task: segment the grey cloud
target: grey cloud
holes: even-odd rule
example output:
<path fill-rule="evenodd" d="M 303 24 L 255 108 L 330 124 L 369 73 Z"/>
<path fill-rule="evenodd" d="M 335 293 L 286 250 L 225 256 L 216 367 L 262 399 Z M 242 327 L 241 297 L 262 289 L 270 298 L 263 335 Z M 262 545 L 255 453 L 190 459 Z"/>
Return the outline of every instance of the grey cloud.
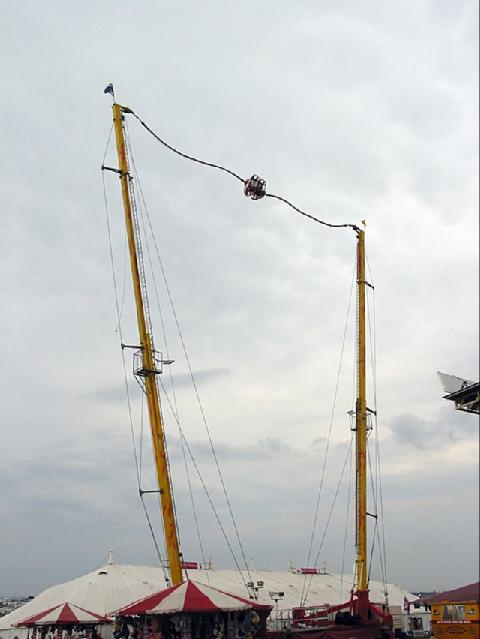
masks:
<path fill-rule="evenodd" d="M 83 396 L 86 398 L 93 398 L 105 402 L 126 402 L 126 394 L 125 385 L 118 385 L 120 386 L 93 390 Z M 226 376 L 230 374 L 231 370 L 227 368 L 211 368 L 213 369 L 197 370 L 193 372 L 197 386 L 205 385 L 218 378 Z M 184 388 L 192 385 L 191 377 L 189 373 L 173 374 L 173 381 L 176 388 Z M 169 390 L 170 384 L 168 376 L 166 376 L 165 385 Z"/>
<path fill-rule="evenodd" d="M 423 419 L 411 414 L 398 415 L 391 420 L 390 425 L 392 436 L 400 445 L 413 446 L 421 450 L 440 448 L 461 440 L 474 439 L 476 435 L 474 422 L 471 415 L 461 413 L 450 408 L 440 412 L 437 420 L 429 419 Z"/>
<path fill-rule="evenodd" d="M 194 372 L 195 381 L 197 385 L 202 384 L 206 384 L 218 378 L 227 376 L 231 374 L 231 369 L 227 368 L 211 368 L 213 369 L 198 370 Z M 189 373 L 177 374 L 173 373 L 173 380 L 176 387 L 184 388 L 192 385 L 191 377 Z"/>
<path fill-rule="evenodd" d="M 302 9 L 286 1 L 259 3 L 143 3 L 141 11 L 125 2 L 121 12 L 108 0 L 103 3 L 3 3 L 0 51 L 5 64 L 1 169 L 3 221 L 0 245 L 2 260 L 0 342 L 2 508 L 9 509 L 0 529 L 5 559 L 0 576 L 0 590 L 29 591 L 80 574 L 101 561 L 112 546 L 134 563 L 156 561 L 139 505 L 124 395 L 100 169 L 111 119 L 110 103 L 102 88 L 113 80 L 119 100 L 131 106 L 168 141 L 189 153 L 230 166 L 243 177 L 255 172 L 266 178 L 269 190 L 332 222 L 358 222 L 366 216 L 369 260 L 375 274 L 379 401 L 381 409 L 383 466 L 386 476 L 386 510 L 394 523 L 389 536 L 392 581 L 429 581 L 424 588 L 453 586 L 452 575 L 468 582 L 477 545 L 477 521 L 466 517 L 476 499 L 471 475 L 456 473 L 451 491 L 447 480 L 457 467 L 424 470 L 434 436 L 442 453 L 472 437 L 472 422 L 459 423 L 451 406 L 447 416 L 437 412 L 443 401 L 435 374 L 438 368 L 474 378 L 478 375 L 478 204 L 477 95 L 478 1 L 408 0 L 401 4 L 376 2 L 302 3 Z M 289 559 L 303 563 L 328 426 L 355 251 L 353 233 L 321 228 L 273 200 L 248 201 L 236 180 L 166 152 L 132 120 L 129 132 L 151 218 L 193 368 L 200 372 L 201 395 L 248 550 L 260 566 L 284 567 Z M 158 265 L 153 259 L 160 304 L 150 285 L 150 307 L 158 348 L 177 361 L 181 418 L 215 496 L 222 499 L 207 451 L 194 395 L 188 392 L 187 368 Z M 105 174 L 115 268 L 122 308 L 124 340 L 133 343 L 137 332 L 129 282 L 118 178 Z M 350 431 L 345 413 L 351 406 L 354 318 L 352 309 L 327 470 L 325 509 L 329 503 Z M 188 495 L 175 428 L 166 409 L 167 432 L 188 554 L 196 553 Z M 205 535 L 213 544 L 216 564 L 232 565 L 197 483 Z M 338 515 L 326 552 L 329 565 L 342 553 L 344 523 Z M 140 410 L 138 387 L 130 379 L 137 441 Z M 150 453 L 144 446 L 145 483 L 154 482 Z M 51 523 L 62 517 L 62 531 L 40 526 L 42 511 Z M 438 530 L 443 534 L 425 548 L 417 542 Z M 464 447 L 458 447 L 458 465 L 470 463 Z M 445 541 L 453 539 L 460 550 L 453 556 Z M 163 315 L 168 344 L 164 344 L 159 309 Z M 116 163 L 112 144 L 105 162 Z M 153 285 L 146 249 L 147 281 Z"/>
<path fill-rule="evenodd" d="M 269 437 L 262 440 L 258 440 L 248 445 L 240 446 L 235 446 L 222 443 L 216 445 L 215 448 L 219 458 L 225 462 L 236 461 L 250 462 L 254 463 L 263 459 L 279 455 L 283 457 L 288 456 L 302 456 L 301 452 L 290 447 L 281 440 L 273 437 Z M 193 442 L 192 447 L 193 452 L 200 456 L 211 456 L 211 451 L 210 446 L 206 443 Z"/>
<path fill-rule="evenodd" d="M 396 440 L 403 444 L 410 444 L 422 449 L 426 448 L 433 445 L 432 436 L 433 424 L 430 422 L 411 415 L 402 415 L 394 418 L 391 422 L 392 431 Z"/>
<path fill-rule="evenodd" d="M 83 396 L 86 398 L 93 398 L 100 401 L 105 402 L 126 402 L 126 394 L 125 385 L 121 385 L 113 387 L 93 390 Z"/>

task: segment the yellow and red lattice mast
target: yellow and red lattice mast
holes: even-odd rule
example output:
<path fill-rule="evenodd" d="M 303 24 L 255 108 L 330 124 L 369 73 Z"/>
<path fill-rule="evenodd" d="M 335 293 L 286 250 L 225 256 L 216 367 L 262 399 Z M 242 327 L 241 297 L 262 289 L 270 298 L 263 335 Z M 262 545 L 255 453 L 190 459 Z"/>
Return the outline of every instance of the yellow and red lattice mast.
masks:
<path fill-rule="evenodd" d="M 366 464 L 367 454 L 367 412 L 366 389 L 366 290 L 365 261 L 365 231 L 357 228 L 357 317 L 358 323 L 357 346 L 357 392 L 355 414 L 356 448 L 356 577 L 355 589 L 358 599 L 358 613 L 365 619 L 368 615 L 368 580 L 367 557 L 367 468 Z"/>
<path fill-rule="evenodd" d="M 129 251 L 140 343 L 138 355 L 139 363 L 136 369 L 136 375 L 143 378 L 148 410 L 163 520 L 166 546 L 172 585 L 179 585 L 183 580 L 181 558 L 178 533 L 174 510 L 171 483 L 165 441 L 163 424 L 156 376 L 162 371 L 157 368 L 159 360 L 155 353 L 151 323 L 145 309 L 148 305 L 143 267 L 139 228 L 132 202 L 128 157 L 125 140 L 124 113 L 131 113 L 130 109 L 113 101 L 113 124 L 115 132 L 118 161 L 118 172 L 120 179 Z M 113 88 L 109 92 L 113 94 Z"/>

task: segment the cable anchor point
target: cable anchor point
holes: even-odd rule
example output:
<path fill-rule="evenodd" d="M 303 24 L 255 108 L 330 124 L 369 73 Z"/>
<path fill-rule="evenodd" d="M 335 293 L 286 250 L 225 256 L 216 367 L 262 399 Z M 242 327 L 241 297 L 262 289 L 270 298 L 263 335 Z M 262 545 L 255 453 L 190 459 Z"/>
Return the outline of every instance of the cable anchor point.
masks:
<path fill-rule="evenodd" d="M 265 197 L 266 193 L 266 181 L 255 174 L 246 180 L 245 179 L 244 192 L 245 196 L 249 197 L 253 200 L 257 200 Z"/>

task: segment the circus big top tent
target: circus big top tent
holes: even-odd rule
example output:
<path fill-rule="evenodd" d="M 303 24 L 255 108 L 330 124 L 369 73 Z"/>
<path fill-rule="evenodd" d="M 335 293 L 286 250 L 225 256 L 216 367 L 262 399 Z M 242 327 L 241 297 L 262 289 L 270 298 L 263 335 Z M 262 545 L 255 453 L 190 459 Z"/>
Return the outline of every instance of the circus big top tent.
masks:
<path fill-rule="evenodd" d="M 67 601 L 77 606 L 104 616 L 155 593 L 167 587 L 162 568 L 149 566 L 127 565 L 110 562 L 106 565 L 71 581 L 48 588 L 23 606 L 0 619 L 0 639 L 12 639 L 16 634 L 20 639 L 27 636 L 27 630 L 14 626 L 20 621 Z M 258 591 L 258 603 L 270 605 L 274 602 L 273 594 L 283 594 L 269 618 L 274 619 L 277 613 L 299 605 L 305 576 L 291 569 L 282 571 L 250 570 L 250 575 L 233 570 L 213 569 L 209 570 L 190 570 L 188 577 L 196 581 L 240 597 L 246 597 L 245 582 L 251 579 L 257 584 L 263 584 Z M 312 580 L 306 605 L 335 604 L 349 599 L 351 575 L 322 573 L 309 576 Z M 405 596 L 411 602 L 417 597 L 398 586 L 390 583 L 388 587 L 390 605 L 402 606 Z M 372 581 L 369 586 L 372 601 L 381 603 L 384 599 L 384 587 L 382 582 Z M 102 637 L 107 638 L 112 635 L 105 625 L 101 631 Z"/>

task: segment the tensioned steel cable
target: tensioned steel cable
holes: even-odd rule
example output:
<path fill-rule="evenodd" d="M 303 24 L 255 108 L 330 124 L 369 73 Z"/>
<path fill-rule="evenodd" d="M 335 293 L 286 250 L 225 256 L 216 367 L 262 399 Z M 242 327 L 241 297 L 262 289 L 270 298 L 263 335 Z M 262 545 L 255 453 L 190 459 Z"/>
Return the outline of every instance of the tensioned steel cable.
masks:
<path fill-rule="evenodd" d="M 143 206 L 139 207 L 142 220 L 143 234 L 144 235 L 150 269 L 153 281 L 158 310 L 167 359 L 170 359 L 168 341 L 165 323 L 161 306 L 157 283 L 148 241 L 147 234 L 143 212 L 148 220 L 150 229 L 152 229 L 146 201 L 142 186 L 135 162 L 135 158 L 130 143 L 130 137 L 128 134 L 127 143 L 133 169 L 134 176 Z M 188 487 L 197 537 L 203 564 L 207 565 L 205 550 L 201 534 L 190 475 L 190 471 L 188 466 L 183 435 L 179 425 L 179 436 Z M 177 400 L 177 396 L 171 367 L 169 365 L 168 369 L 170 384 L 172 392 L 175 420 L 180 426 L 180 417 Z M 210 577 L 207 570 L 207 581 L 210 582 Z M 153 235 L 154 241 L 156 245 L 156 239 Z M 126 129 L 128 133 L 128 123 Z"/>
<path fill-rule="evenodd" d="M 187 154 L 179 150 L 168 143 L 155 132 L 132 110 L 129 109 L 125 112 L 131 113 L 148 132 L 161 144 L 166 148 L 183 158 L 196 163 L 222 171 L 234 177 L 245 185 L 248 181 L 232 170 L 222 165 L 208 162 Z M 283 197 L 272 193 L 264 192 L 258 199 L 263 196 L 275 199 L 282 202 L 301 215 L 308 218 L 313 221 L 322 225 L 332 228 L 350 228 L 357 231 L 358 227 L 354 224 L 349 223 L 337 224 L 327 222 L 299 208 Z"/>
<path fill-rule="evenodd" d="M 347 463 L 352 450 L 353 436 L 350 440 L 346 455 L 335 491 L 330 509 L 324 529 L 313 567 L 316 568 L 319 560 L 321 551 L 324 545 L 327 533 L 335 506 Z M 313 573 L 309 575 L 310 579 L 302 601 L 300 605 L 305 607 L 309 592 L 313 578 Z"/>
<path fill-rule="evenodd" d="M 144 263 L 142 239 L 142 226 L 143 228 L 143 241 L 147 250 L 147 254 L 153 274 L 154 288 L 157 295 L 157 302 L 159 305 L 158 291 L 150 254 L 150 250 L 146 233 L 143 212 L 141 205 L 143 198 L 140 201 L 140 205 L 137 203 L 136 192 L 139 182 L 135 167 L 133 166 L 135 179 L 131 179 L 129 183 L 132 205 L 132 210 L 137 233 L 137 250 L 141 262 L 141 266 L 143 285 L 143 295 L 146 308 L 150 334 L 153 341 L 153 329 L 148 298 L 147 284 Z M 172 486 L 173 484 L 170 462 L 168 451 L 168 444 L 165 433 L 162 431 L 166 462 L 168 475 Z M 181 547 L 181 545 L 175 496 L 172 490 L 172 501 L 173 511 L 177 532 L 178 542 Z M 125 138 L 128 151 L 129 167 L 133 164 L 133 158 L 130 145 L 128 126 L 125 126 Z M 162 510 L 161 497 L 159 492 L 158 500 L 160 511 Z M 162 413 L 162 406 L 158 408 Z M 168 545 L 165 538 L 165 546 Z M 152 340 L 152 347 L 155 347 Z"/>
<path fill-rule="evenodd" d="M 140 498 L 157 555 L 166 583 L 169 584 L 169 579 L 165 570 L 165 562 L 159 547 L 153 527 L 142 495 L 140 491 L 141 487 L 141 483 L 139 463 L 135 440 L 131 399 L 126 368 L 125 358 L 123 348 L 122 351 L 122 360 L 129 418 L 133 452 Z M 112 269 L 112 275 L 115 294 L 115 301 L 117 313 L 117 328 L 121 342 L 123 341 L 120 312 L 118 297 L 112 245 L 111 238 L 111 230 L 108 212 L 108 203 L 106 197 L 106 190 L 103 171 L 102 171 L 106 212 L 107 227 L 110 250 L 110 254 Z"/>
<path fill-rule="evenodd" d="M 349 526 L 350 515 L 351 493 L 353 460 L 353 456 L 354 455 L 350 454 L 350 469 L 348 482 L 347 503 L 345 523 L 343 544 L 343 548 L 341 570 L 340 594 L 339 599 L 339 603 L 342 603 L 343 593 L 344 579 L 345 561 L 347 541 Z"/>
<path fill-rule="evenodd" d="M 189 468 L 187 462 L 185 448 L 181 434 L 180 437 L 181 447 L 190 499 L 196 531 L 203 563 L 206 566 L 206 557 L 202 538 L 200 532 L 197 511 L 194 500 Z M 160 302 L 158 289 L 153 267 L 152 259 L 148 242 L 146 238 L 146 229 L 142 214 L 142 224 L 149 264 L 154 285 L 154 288 L 158 311 L 159 313 L 165 347 L 166 360 L 170 359 L 166 329 Z M 172 392 L 174 409 L 177 422 L 180 423 L 180 418 L 176 394 L 171 367 L 168 367 L 169 372 L 169 376 Z M 209 581 L 209 576 L 207 570 L 207 581 Z M 175 517 L 176 515 L 176 507 L 175 509 Z"/>
<path fill-rule="evenodd" d="M 140 477 L 141 482 L 142 480 L 143 458 L 143 451 L 144 429 L 144 401 L 145 393 L 142 391 L 141 396 L 140 425 L 139 448 L 139 457 Z"/>
<path fill-rule="evenodd" d="M 337 371 L 336 383 L 330 417 L 328 432 L 323 461 L 320 481 L 317 495 L 316 506 L 313 520 L 308 552 L 306 566 L 309 567 L 313 548 L 314 541 L 317 525 L 323 487 L 329 450 L 332 429 L 335 416 L 337 399 L 341 374 L 348 327 L 352 299 L 352 295 L 355 278 L 355 264 L 354 264 L 346 314 L 340 356 Z M 308 576 L 305 574 L 303 582 L 300 601 L 304 601 L 304 595 Z"/>
<path fill-rule="evenodd" d="M 193 370 L 178 316 L 176 310 L 171 291 L 167 278 L 165 269 L 149 213 L 147 208 L 145 207 L 146 218 L 153 241 L 156 254 L 160 267 L 165 287 L 175 323 L 187 365 L 202 419 L 207 435 L 212 453 L 215 463 L 230 516 L 242 557 L 243 562 L 250 581 L 252 580 L 244 548 L 239 533 L 237 524 L 220 465 L 213 441 L 205 412 Z"/>
<path fill-rule="evenodd" d="M 112 276 L 115 298 L 115 304 L 117 316 L 117 328 L 121 344 L 123 341 L 123 336 L 121 324 L 120 309 L 118 294 L 117 278 L 116 276 L 112 242 L 111 235 L 111 229 L 108 202 L 105 181 L 105 175 L 103 170 L 102 173 L 103 191 L 107 231 L 109 246 L 109 252 L 112 271 Z M 140 479 L 138 459 L 135 440 L 131 401 L 126 370 L 126 366 L 124 353 L 122 348 L 122 360 L 124 372 L 124 377 L 131 434 L 138 486 L 140 487 Z M 105 149 L 104 160 L 108 151 L 108 147 L 110 142 L 113 125 L 112 124 Z"/>
<path fill-rule="evenodd" d="M 367 584 L 369 584 L 371 576 L 372 568 L 372 564 L 375 545 L 377 528 L 378 528 L 378 521 L 377 498 L 376 486 L 374 476 L 373 478 L 371 459 L 370 450 L 367 443 L 367 452 L 368 468 L 370 479 L 370 489 L 372 494 L 373 500 L 374 511 L 373 515 L 375 519 L 374 530 L 372 537 L 369 561 L 368 567 Z M 381 551 L 380 549 L 380 562 L 382 562 Z"/>
<path fill-rule="evenodd" d="M 124 350 L 121 349 L 125 388 L 126 394 L 133 453 L 136 471 L 136 474 L 140 497 L 146 518 L 148 527 L 150 531 L 159 562 L 163 572 L 164 578 L 168 585 L 169 581 L 165 568 L 165 563 L 158 544 L 152 524 L 141 493 L 141 481 L 139 463 L 135 439 L 131 399 L 126 366 Z M 121 314 L 119 300 L 112 241 L 109 211 L 105 180 L 105 174 L 102 169 L 102 177 L 106 224 L 109 247 L 109 251 L 115 300 L 115 305 L 117 316 L 117 329 L 121 343 L 123 343 L 123 337 L 121 321 Z M 110 142 L 113 128 L 112 123 L 107 140 L 102 163 L 103 168 Z"/>
<path fill-rule="evenodd" d="M 151 226 L 153 237 L 167 292 L 170 301 L 174 319 L 177 329 L 192 383 L 196 397 L 202 419 L 207 435 L 212 453 L 220 480 L 230 516 L 247 574 L 250 582 L 252 580 L 242 541 L 241 540 L 233 510 L 223 475 L 211 434 L 206 415 L 200 396 L 197 383 L 194 374 L 177 314 L 173 303 L 173 299 L 168 284 L 162 261 L 158 252 L 158 246 Z M 148 218 L 149 224 L 151 224 L 150 219 Z"/>
<path fill-rule="evenodd" d="M 154 287 L 155 296 L 160 320 L 165 348 L 166 360 L 170 359 L 168 341 L 164 318 L 160 302 L 160 298 L 149 244 L 147 235 L 147 231 L 144 218 L 148 215 L 148 210 L 133 154 L 130 144 L 129 137 L 127 137 L 127 143 L 135 180 L 141 199 L 141 206 L 139 208 L 143 232 L 149 265 Z M 183 438 L 179 428 L 179 436 L 190 498 L 196 531 L 203 563 L 206 566 L 206 555 L 199 525 L 197 511 L 194 500 L 189 468 L 188 466 Z M 168 367 L 170 384 L 172 391 L 173 403 L 176 420 L 180 424 L 180 419 L 175 386 L 171 367 Z M 208 571 L 206 572 L 207 581 L 209 581 Z"/>
<path fill-rule="evenodd" d="M 124 252 L 123 265 L 123 279 L 122 296 L 120 306 L 120 318 L 122 318 L 125 304 L 126 290 L 126 283 L 127 263 L 128 243 L 128 239 L 126 229 L 125 230 Z M 117 325 L 115 333 L 119 330 Z"/>
<path fill-rule="evenodd" d="M 377 492 L 380 504 L 379 512 L 381 523 L 381 532 L 382 538 L 380 543 L 380 525 L 377 529 L 380 553 L 383 553 L 383 564 L 382 564 L 384 588 L 387 606 L 388 604 L 388 587 L 387 564 L 385 535 L 383 494 L 381 466 L 380 443 L 378 424 L 377 382 L 376 317 L 375 293 L 374 280 L 369 260 L 368 253 L 366 253 L 366 259 L 369 276 L 372 287 L 370 291 L 372 299 L 373 331 L 370 316 L 370 310 L 369 295 L 367 295 L 367 305 L 371 350 L 372 369 L 373 377 L 374 411 L 375 437 L 375 466 L 378 485 Z"/>
<path fill-rule="evenodd" d="M 197 383 L 195 378 L 184 338 L 174 304 L 173 299 L 168 283 L 162 260 L 160 256 L 156 239 L 150 219 L 147 213 L 147 219 L 149 223 L 162 272 L 167 293 L 171 306 L 174 319 L 184 354 L 197 401 L 202 419 L 207 435 L 212 453 L 220 480 L 230 516 L 245 567 L 250 581 L 252 581 L 243 545 L 240 536 L 223 475 L 211 434 L 206 415 L 200 396 Z"/>
<path fill-rule="evenodd" d="M 375 519 L 374 530 L 372 536 L 368 574 L 368 583 L 370 582 L 375 543 L 376 539 L 378 540 L 379 550 L 379 557 L 381 569 L 385 596 L 388 596 L 385 574 L 384 559 L 380 542 L 378 519 L 378 495 L 376 481 L 376 477 L 374 482 L 370 452 L 369 448 L 367 448 L 367 454 L 369 471 L 371 482 L 371 490 L 373 498 L 375 513 Z"/>
<path fill-rule="evenodd" d="M 146 216 L 153 240 L 156 252 L 161 268 L 164 281 L 168 295 L 177 328 L 187 362 L 199 405 L 203 420 L 205 424 L 222 484 L 242 556 L 245 563 L 246 571 L 251 581 L 251 578 L 249 569 L 233 512 L 216 455 L 209 431 L 203 406 L 200 399 L 197 385 L 195 380 L 178 319 L 173 302 L 173 300 L 166 276 L 165 270 L 160 255 L 158 246 L 149 215 L 148 211 L 145 207 Z M 187 441 L 183 435 L 183 440 L 192 459 L 194 465 L 201 481 L 223 534 L 248 593 L 250 596 L 250 592 L 243 577 L 242 573 L 215 508 L 191 451 Z M 170 408 L 179 427 L 178 418 L 171 404 L 170 399 L 162 382 L 160 382 Z M 138 461 L 133 431 L 133 418 L 132 421 L 132 431 L 134 454 L 138 477 Z M 120 314 L 116 282 L 115 277 L 115 292 L 117 312 L 117 318 Z M 114 274 L 113 251 L 111 248 L 112 269 Z M 108 216 L 107 217 L 107 223 L 110 239 L 110 226 Z M 104 195 L 106 201 L 106 190 L 104 184 Z M 126 375 L 126 367 L 124 362 L 125 377 Z M 151 533 L 153 534 L 153 529 L 150 525 Z M 107 150 L 105 150 L 104 161 L 106 156 Z M 102 163 L 102 170 L 104 167 L 104 163 Z M 133 185 L 129 184 L 131 190 Z M 124 360 L 123 351 L 121 352 Z"/>
<path fill-rule="evenodd" d="M 201 483 L 206 496 L 209 502 L 217 522 L 234 562 L 241 579 L 245 586 L 247 592 L 250 597 L 250 591 L 241 571 L 238 561 L 229 540 L 223 525 L 221 521 L 205 482 L 199 468 L 190 446 L 179 423 L 169 396 L 161 379 L 160 380 L 160 384 L 163 392 L 173 416 L 176 421 L 187 450 L 189 454 L 198 477 Z"/>
<path fill-rule="evenodd" d="M 135 188 L 136 186 L 134 180 L 128 179 L 128 187 L 130 195 L 131 208 L 133 224 L 136 241 L 137 260 L 141 290 L 141 294 L 144 308 L 145 320 L 148 332 L 152 338 L 152 346 L 154 349 L 153 338 L 153 330 L 147 286 L 144 260 L 141 229 L 139 217 L 139 213 Z M 168 476 L 172 486 L 172 477 L 168 452 L 167 439 L 162 431 L 162 438 L 165 451 L 165 456 Z M 181 548 L 181 542 L 178 524 L 175 497 L 173 491 L 171 496 L 173 513 L 177 530 L 178 543 Z M 125 137 L 127 148 L 129 148 L 129 138 L 127 126 L 125 128 Z M 160 491 L 158 494 L 158 501 L 160 509 L 162 509 Z M 165 547 L 167 547 L 167 543 L 165 530 L 163 530 Z M 127 154 L 127 164 L 130 165 L 130 159 Z M 161 406 L 159 408 L 161 414 Z M 129 170 L 129 165 L 126 170 Z"/>
<path fill-rule="evenodd" d="M 367 446 L 368 472 L 370 480 L 370 485 L 373 501 L 375 522 L 372 537 L 370 555 L 368 567 L 367 583 L 370 583 L 372 570 L 372 566 L 376 537 L 378 530 L 378 473 L 373 474 L 369 442 L 370 444 L 370 437 L 368 437 Z M 373 349 L 372 332 L 369 302 L 369 296 L 367 291 L 366 301 L 368 324 L 368 333 L 370 349 L 370 357 L 372 369 L 373 385 L 374 402 L 373 411 L 375 416 L 377 407 L 376 402 L 375 365 L 373 355 Z M 382 568 L 382 578 L 384 574 L 383 568 L 382 553 L 381 547 L 379 547 L 379 555 Z M 375 435 L 377 430 L 375 427 Z"/>

